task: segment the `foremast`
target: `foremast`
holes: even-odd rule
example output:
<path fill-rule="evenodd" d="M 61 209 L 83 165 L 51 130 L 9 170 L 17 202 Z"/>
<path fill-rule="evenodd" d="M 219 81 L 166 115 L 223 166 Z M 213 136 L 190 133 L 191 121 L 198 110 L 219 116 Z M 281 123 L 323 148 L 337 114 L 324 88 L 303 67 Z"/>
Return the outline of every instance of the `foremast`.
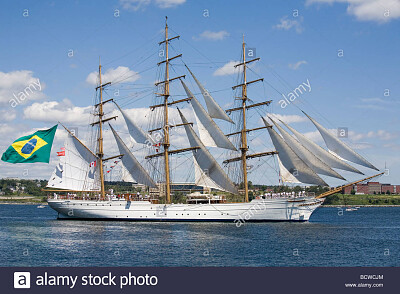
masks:
<path fill-rule="evenodd" d="M 98 147 L 99 149 L 97 154 L 99 159 L 100 178 L 101 184 L 101 199 L 105 199 L 105 190 L 104 179 L 103 160 L 104 154 L 103 147 L 103 143 L 102 126 L 104 113 L 103 110 L 103 101 L 102 96 L 103 88 L 101 76 L 101 62 L 99 62 L 99 79 L 100 99 L 98 116 L 99 116 L 99 130 Z"/>
<path fill-rule="evenodd" d="M 116 118 L 117 116 L 112 117 L 104 119 L 103 105 L 108 102 L 113 101 L 113 99 L 108 99 L 110 100 L 103 101 L 103 91 L 104 87 L 108 86 L 112 83 L 110 82 L 103 84 L 102 83 L 101 71 L 102 67 L 99 59 L 99 86 L 96 87 L 96 91 L 99 90 L 99 103 L 95 105 L 95 108 L 98 108 L 98 112 L 94 115 L 99 117 L 99 120 L 91 124 L 93 126 L 99 124 L 98 148 L 97 154 L 100 173 L 100 182 L 101 184 L 100 199 L 103 200 L 105 199 L 105 194 L 104 173 L 104 169 L 103 165 L 104 161 L 121 156 L 121 155 L 110 157 L 112 158 L 104 158 L 103 139 L 103 123 Z"/>

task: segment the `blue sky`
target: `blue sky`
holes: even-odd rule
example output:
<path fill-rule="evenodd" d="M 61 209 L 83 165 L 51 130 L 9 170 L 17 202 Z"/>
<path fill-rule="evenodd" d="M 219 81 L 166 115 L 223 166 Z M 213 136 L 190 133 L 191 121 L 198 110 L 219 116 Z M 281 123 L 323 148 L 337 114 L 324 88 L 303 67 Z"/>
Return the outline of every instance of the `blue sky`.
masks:
<path fill-rule="evenodd" d="M 3 42 L 0 58 L 0 134 L 3 138 L 1 153 L 19 136 L 40 128 L 50 127 L 60 120 L 70 126 L 84 127 L 94 95 L 94 86 L 87 77 L 97 69 L 100 55 L 106 73 L 122 74 L 129 79 L 110 88 L 108 95 L 112 96 L 115 90 L 120 90 L 119 103 L 128 109 L 148 107 L 152 99 L 152 84 L 157 78 L 158 42 L 162 40 L 162 31 L 167 14 L 172 35 L 179 34 L 181 39 L 172 43 L 172 54 L 183 53 L 183 59 L 223 107 L 229 107 L 234 99 L 230 87 L 236 83 L 237 75 L 225 71 L 222 76 L 215 73 L 230 62 L 239 60 L 243 33 L 248 47 L 256 49 L 256 55 L 262 59 L 250 70 L 249 79 L 264 77 L 265 83 L 253 86 L 248 92 L 254 101 L 273 99 L 273 105 L 263 110 L 276 114 L 320 144 L 323 143 L 310 122 L 301 115 L 300 107 L 330 130 L 346 126 L 349 130 L 349 138 L 345 141 L 381 170 L 387 164 L 391 173 L 380 181 L 400 184 L 400 114 L 400 42 L 399 38 L 400 0 L 367 0 L 362 2 L 353 0 L 261 1 L 121 0 L 123 1 L 7 1 L 0 11 L 0 36 Z M 53 154 L 51 164 L 15 166 L 0 162 L 0 177 L 8 177 L 48 178 L 57 158 Z M 313 90 L 296 99 L 295 103 L 282 110 L 278 100 L 308 79 Z M 42 90 L 34 93 L 16 107 L 11 107 L 9 100 L 37 78 L 43 86 Z M 267 133 L 256 134 L 256 151 L 271 147 Z M 181 62 L 175 62 L 173 75 L 186 74 Z M 59 130 L 54 148 L 62 147 L 63 135 Z M 261 126 L 261 121 L 254 116 L 252 127 Z M 175 85 L 172 90 L 182 95 L 182 90 Z M 266 183 L 273 184 L 274 178 L 272 174 Z M 120 122 L 118 126 L 123 133 L 125 126 Z M 24 169 L 30 169 L 29 175 L 23 175 Z M 144 125 L 146 120 L 142 117 L 139 123 Z M 343 50 L 343 57 L 338 56 L 339 50 Z M 358 178 L 348 174 L 350 180 Z M 228 131 L 224 123 L 221 128 Z"/>

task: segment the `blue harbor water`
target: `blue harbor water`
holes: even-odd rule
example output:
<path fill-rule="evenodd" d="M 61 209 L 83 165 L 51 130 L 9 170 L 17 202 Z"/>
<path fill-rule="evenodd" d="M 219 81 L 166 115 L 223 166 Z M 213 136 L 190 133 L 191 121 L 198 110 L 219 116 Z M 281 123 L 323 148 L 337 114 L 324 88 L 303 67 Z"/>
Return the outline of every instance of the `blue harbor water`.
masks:
<path fill-rule="evenodd" d="M 40 209 L 33 205 L 0 205 L 0 266 L 400 266 L 400 207 L 361 207 L 358 211 L 338 213 L 339 208 L 320 208 L 313 215 L 309 223 L 247 223 L 239 228 L 233 223 L 154 223 L 67 221 L 56 220 L 56 213 L 48 207 Z"/>

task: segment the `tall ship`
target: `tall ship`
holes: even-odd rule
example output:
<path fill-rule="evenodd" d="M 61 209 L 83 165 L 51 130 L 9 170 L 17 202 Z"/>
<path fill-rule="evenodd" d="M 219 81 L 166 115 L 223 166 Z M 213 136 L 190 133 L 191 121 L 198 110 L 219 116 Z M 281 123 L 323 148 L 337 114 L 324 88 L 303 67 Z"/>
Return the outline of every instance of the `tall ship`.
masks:
<path fill-rule="evenodd" d="M 166 20 L 164 39 L 158 44 L 163 47 L 164 59 L 157 64 L 164 77 L 155 83 L 154 104 L 150 106 L 151 114 L 147 130 L 143 130 L 127 112 L 112 99 L 104 99 L 103 91 L 112 82 L 102 83 L 102 67 L 100 63 L 92 123 L 94 148 L 89 148 L 66 126 L 67 136 L 60 161 L 53 172 L 45 190 L 49 193 L 48 205 L 58 212 L 58 219 L 150 221 L 232 221 L 239 225 L 246 221 L 308 221 L 313 212 L 322 204 L 326 196 L 339 192 L 345 187 L 384 174 L 381 173 L 333 188 L 319 195 L 308 195 L 304 193 L 286 193 L 278 197 L 270 193 L 250 199 L 248 174 L 250 161 L 262 157 L 274 157 L 279 167 L 279 176 L 282 183 L 329 187 L 320 175 L 346 181 L 336 170 L 340 170 L 363 175 L 361 171 L 349 164 L 351 162 L 374 170 L 378 169 L 340 140 L 313 118 L 303 113 L 315 126 L 323 138 L 328 150 L 318 145 L 286 123 L 261 111 L 270 104 L 272 100 L 255 102 L 248 95 L 248 89 L 264 79 L 248 80 L 247 73 L 250 65 L 261 58 L 246 59 L 246 45 L 243 38 L 241 60 L 234 66 L 238 70 L 239 84 L 233 85 L 234 95 L 234 107 L 224 110 L 205 88 L 187 65 L 183 64 L 190 78 L 198 88 L 205 101 L 206 107 L 202 105 L 185 82 L 186 75 L 170 76 L 171 61 L 181 59 L 182 54 L 170 57 L 169 52 L 170 43 L 180 36 L 170 37 Z M 171 173 L 175 161 L 170 158 L 184 154 L 191 159 L 196 186 L 203 187 L 203 192 L 187 194 L 185 203 L 174 203 Z M 115 195 L 105 187 L 105 166 L 109 161 L 120 165 L 125 179 L 143 185 L 142 194 L 127 194 Z M 143 145 L 147 153 L 141 161 L 127 145 L 112 125 L 115 116 L 107 118 L 103 107 L 107 103 L 114 103 L 126 123 L 129 135 L 136 145 Z M 275 150 L 251 153 L 248 137 L 250 132 L 265 132 L 266 139 L 269 134 Z M 118 147 L 118 154 L 105 157 L 104 128 L 110 129 Z M 183 148 L 174 148 L 174 134 L 178 128 L 183 129 L 188 145 Z M 180 100 L 170 93 L 170 83 L 180 83 L 186 96 Z M 248 128 L 249 119 L 254 117 L 254 111 L 258 112 L 257 119 L 263 124 L 255 128 Z M 222 120 L 231 124 L 231 132 L 225 135 L 217 123 Z M 210 149 L 223 151 L 224 160 L 216 159 Z M 185 114 L 190 110 L 195 121 L 189 121 Z M 235 195 L 240 201 L 228 201 L 229 196 Z M 171 119 L 172 111 L 181 120 Z M 191 108 L 181 108 L 187 105 Z"/>

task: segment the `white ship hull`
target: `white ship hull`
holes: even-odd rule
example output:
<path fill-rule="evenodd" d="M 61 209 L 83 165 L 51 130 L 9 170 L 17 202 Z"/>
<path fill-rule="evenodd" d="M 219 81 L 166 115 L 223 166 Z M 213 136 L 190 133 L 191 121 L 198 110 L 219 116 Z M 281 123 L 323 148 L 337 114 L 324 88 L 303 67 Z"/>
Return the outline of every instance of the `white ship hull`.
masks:
<path fill-rule="evenodd" d="M 249 221 L 308 221 L 314 210 L 322 204 L 323 200 L 310 197 L 299 199 L 278 198 L 268 199 L 260 199 L 254 200 L 248 203 L 228 203 L 206 204 L 153 204 L 148 201 L 127 201 L 123 200 L 107 201 L 81 200 L 68 200 L 48 199 L 49 206 L 58 212 L 58 219 L 114 220 L 139 221 L 229 221 L 236 222 L 237 225 Z"/>

